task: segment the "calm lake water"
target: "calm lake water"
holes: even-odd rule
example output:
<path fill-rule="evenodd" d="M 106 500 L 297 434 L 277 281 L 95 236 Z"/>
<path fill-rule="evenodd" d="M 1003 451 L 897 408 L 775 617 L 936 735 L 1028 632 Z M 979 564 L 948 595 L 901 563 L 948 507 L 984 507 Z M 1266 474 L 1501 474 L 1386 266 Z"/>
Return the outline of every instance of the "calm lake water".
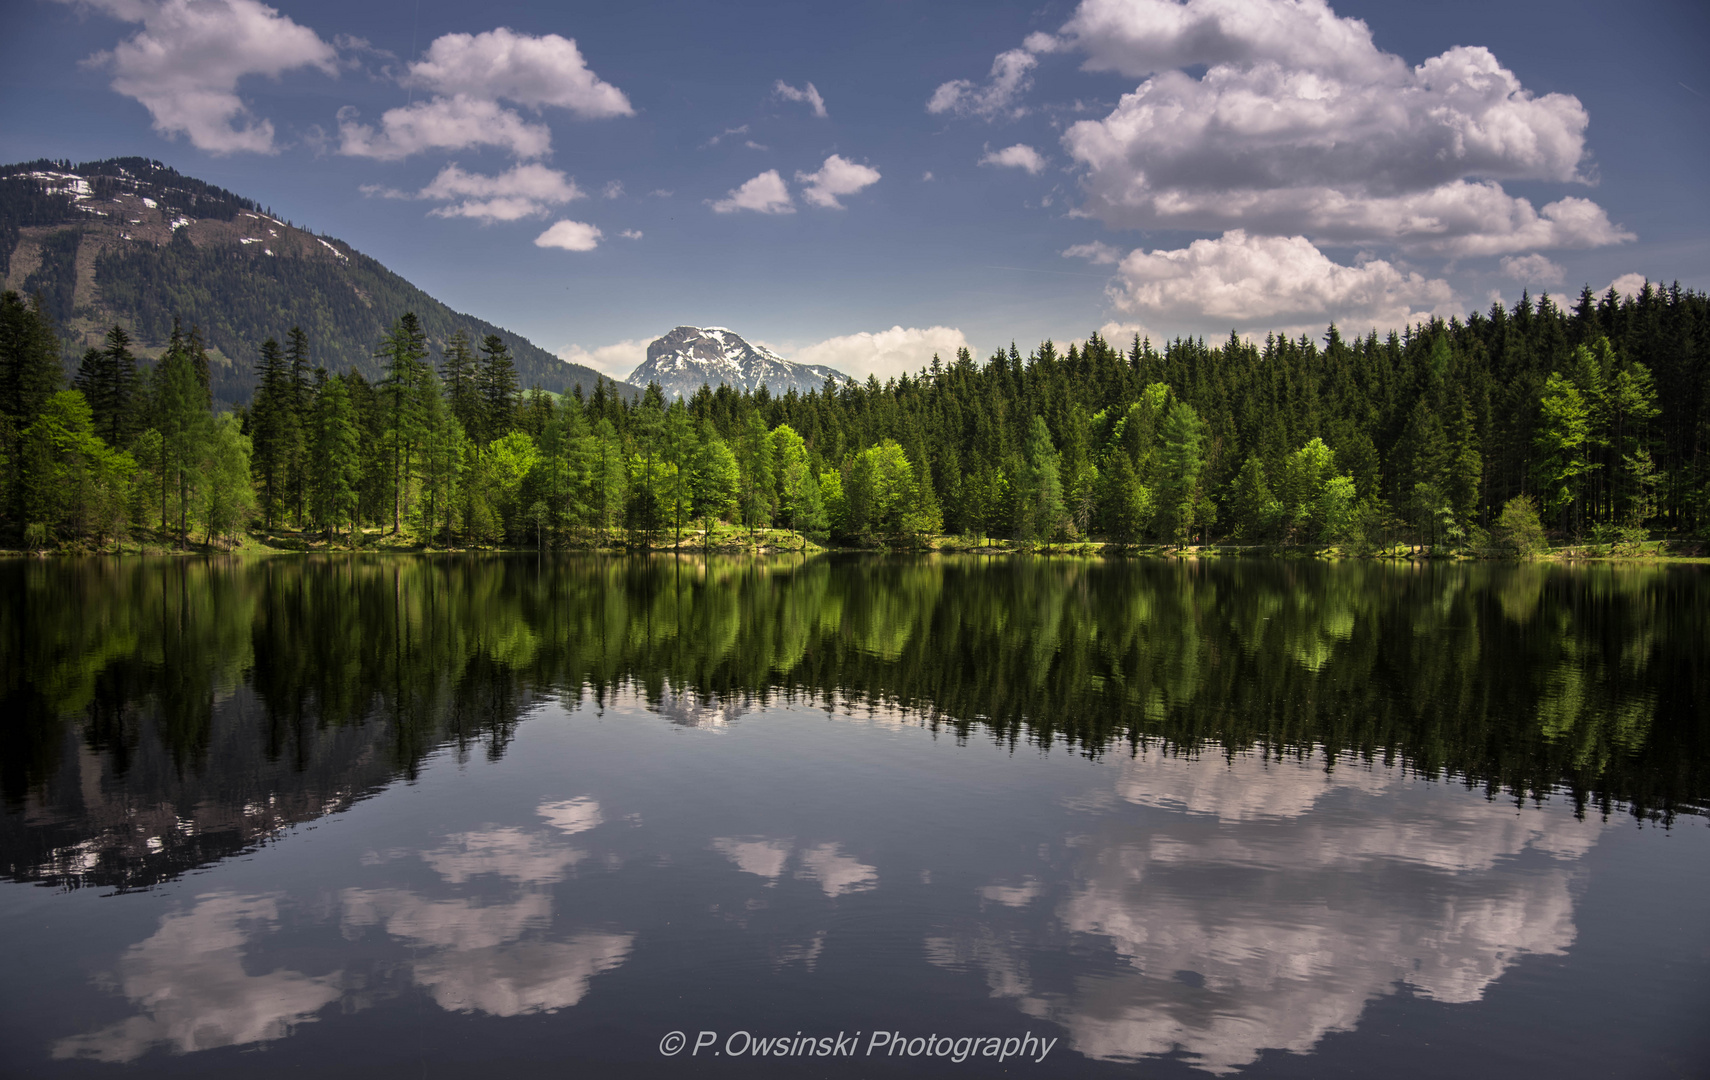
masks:
<path fill-rule="evenodd" d="M 1405 566 L 1255 561 L 1118 563 L 960 559 L 738 560 L 330 557 L 255 561 L 39 560 L 0 563 L 0 1073 L 11 1076 L 1208 1076 L 1702 1076 L 1710 1074 L 1710 605 L 1701 567 Z"/>

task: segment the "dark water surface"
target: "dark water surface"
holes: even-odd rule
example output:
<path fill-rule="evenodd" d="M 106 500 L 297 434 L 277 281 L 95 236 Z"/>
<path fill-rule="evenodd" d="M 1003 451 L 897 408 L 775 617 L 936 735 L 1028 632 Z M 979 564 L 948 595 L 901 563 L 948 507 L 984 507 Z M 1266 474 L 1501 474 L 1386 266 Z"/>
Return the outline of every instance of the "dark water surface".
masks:
<path fill-rule="evenodd" d="M 1700 567 L 1404 566 L 1251 561 L 1114 563 L 951 559 L 728 561 L 337 557 L 233 562 L 108 560 L 0 562 L 0 1074 L 24 1076 L 930 1076 L 1704 1076 L 1710 1073 L 1710 580 Z"/>

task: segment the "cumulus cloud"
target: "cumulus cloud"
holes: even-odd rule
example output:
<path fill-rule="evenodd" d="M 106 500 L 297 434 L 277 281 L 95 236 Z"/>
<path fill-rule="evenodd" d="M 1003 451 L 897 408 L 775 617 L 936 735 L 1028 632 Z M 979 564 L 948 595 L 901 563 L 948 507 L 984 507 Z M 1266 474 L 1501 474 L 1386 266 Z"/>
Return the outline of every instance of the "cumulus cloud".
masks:
<path fill-rule="evenodd" d="M 633 229 L 626 229 L 621 231 L 619 235 L 623 238 L 633 240 L 638 240 L 642 238 L 644 234 L 641 230 Z"/>
<path fill-rule="evenodd" d="M 527 122 L 520 114 L 493 101 L 459 95 L 448 98 L 433 98 L 385 111 L 379 129 L 357 122 L 357 111 L 349 107 L 340 110 L 340 154 L 384 160 L 399 160 L 428 150 L 455 150 L 484 146 L 497 146 L 524 160 L 542 157 L 550 151 L 551 135 L 546 124 Z"/>
<path fill-rule="evenodd" d="M 813 173 L 796 172 L 796 181 L 808 185 L 801 195 L 808 202 L 825 208 L 842 209 L 843 205 L 838 200 L 839 196 L 854 194 L 879 181 L 880 173 L 869 166 L 848 161 L 839 155 L 833 154 L 826 158 L 821 168 Z"/>
<path fill-rule="evenodd" d="M 1352 266 L 1335 263 L 1304 237 L 1260 237 L 1236 229 L 1216 239 L 1203 239 L 1177 250 L 1136 250 L 1122 260 L 1113 298 L 1119 308 L 1147 316 L 1215 326 L 1258 330 L 1321 327 L 1327 319 L 1351 327 L 1402 327 L 1432 315 L 1453 312 L 1455 299 L 1447 282 L 1404 271 L 1381 259 Z"/>
<path fill-rule="evenodd" d="M 421 60 L 412 63 L 401 81 L 406 85 L 431 92 L 431 98 L 383 113 L 379 130 L 356 122 L 354 111 L 340 110 L 341 154 L 396 160 L 427 150 L 496 145 L 525 160 L 543 156 L 550 151 L 550 131 L 544 123 L 531 123 L 500 100 L 538 111 L 548 107 L 562 108 L 585 120 L 634 115 L 634 109 L 622 91 L 598 78 L 588 67 L 574 40 L 551 34 L 538 37 L 500 28 L 479 34 L 455 33 L 436 38 Z"/>
<path fill-rule="evenodd" d="M 142 24 L 142 29 L 112 50 L 93 55 L 87 63 L 113 72 L 112 89 L 139 102 L 151 113 L 154 129 L 169 137 L 184 135 L 197 148 L 217 155 L 243 151 L 273 154 L 275 130 L 270 120 L 255 117 L 236 89 L 241 78 L 258 75 L 274 78 L 305 66 L 336 77 L 338 57 L 333 46 L 270 6 L 251 0 L 91 0 L 91 6 L 123 21 Z"/>
<path fill-rule="evenodd" d="M 969 342 L 959 329 L 942 326 L 921 328 L 894 326 L 890 329 L 877 332 L 864 332 L 832 338 L 794 350 L 791 358 L 797 363 L 828 366 L 852 376 L 876 375 L 882 379 L 916 371 L 929 365 L 932 355 L 937 354 L 946 362 L 952 360 L 958 348 L 970 348 Z"/>
<path fill-rule="evenodd" d="M 54 1059 L 85 1058 L 117 1063 L 133 1061 L 157 1046 L 179 1054 L 228 1046 L 244 1046 L 283 1039 L 297 1026 L 314 1020 L 321 1009 L 342 996 L 343 972 L 313 976 L 278 966 L 262 974 L 252 974 L 246 962 L 246 946 L 262 929 L 273 930 L 281 919 L 277 897 L 216 893 L 200 895 L 191 909 L 162 916 L 158 931 L 120 956 L 115 985 L 139 1010 L 138 1014 L 92 1032 L 60 1040 L 51 1047 Z"/>
<path fill-rule="evenodd" d="M 1082 50 L 1087 68 L 1146 78 L 1106 118 L 1073 123 L 1063 136 L 1064 149 L 1085 168 L 1086 212 L 1118 228 L 1245 229 L 1347 243 L 1380 240 L 1458 256 L 1616 243 L 1632 238 L 1587 199 L 1563 199 L 1540 210 L 1502 191 L 1500 180 L 1584 181 L 1586 110 L 1571 94 L 1534 95 L 1484 47 L 1457 46 L 1414 67 L 1376 47 L 1364 22 L 1339 17 L 1321 0 L 1084 0 L 1051 47 Z M 1182 69 L 1206 65 L 1198 78 Z"/>
<path fill-rule="evenodd" d="M 633 108 L 623 91 L 600 79 L 589 69 L 574 40 L 553 34 L 536 37 L 502 27 L 480 34 L 452 33 L 434 40 L 421 60 L 411 64 L 405 83 L 444 96 L 467 95 L 491 100 L 502 99 L 535 109 L 550 106 L 566 109 L 585 120 L 633 115 Z"/>
<path fill-rule="evenodd" d="M 979 160 L 978 164 L 991 166 L 1020 168 L 1032 175 L 1037 175 L 1045 169 L 1046 161 L 1033 147 L 1023 144 L 1016 144 L 996 151 L 987 151 Z"/>
<path fill-rule="evenodd" d="M 429 212 L 436 216 L 472 218 L 483 222 L 512 221 L 544 215 L 550 207 L 584 197 L 572 178 L 559 171 L 537 164 L 519 165 L 504 173 L 495 176 L 467 173 L 455 163 L 447 166 L 418 194 L 417 198 L 443 200 L 446 204 Z"/>
<path fill-rule="evenodd" d="M 793 213 L 795 208 L 785 182 L 775 168 L 755 176 L 736 189 L 731 190 L 723 200 L 709 201 L 715 213 L 729 213 L 745 210 L 766 214 L 782 214 Z"/>
<path fill-rule="evenodd" d="M 624 185 L 622 181 L 615 179 L 607 182 L 602 191 L 603 196 L 608 199 L 614 199 L 622 197 L 624 193 Z"/>
<path fill-rule="evenodd" d="M 1604 826 L 1550 806 L 1524 815 L 1432 786 L 1400 769 L 1289 761 L 1207 754 L 1194 760 L 1147 756 L 1121 765 L 1113 796 L 1159 813 L 1138 826 L 1112 817 L 1068 842 L 1070 880 L 1047 879 L 1036 897 L 1012 886 L 981 890 L 987 900 L 1026 899 L 1026 911 L 986 904 L 979 919 L 924 941 L 928 962 L 954 970 L 982 971 L 994 997 L 1009 998 L 1025 1014 L 1064 1025 L 1070 1047 L 1094 1059 L 1125 1061 L 1166 1054 L 1213 1075 L 1229 1074 L 1271 1051 L 1310 1052 L 1328 1033 L 1356 1029 L 1372 1002 L 1406 990 L 1442 1003 L 1476 1003 L 1524 956 L 1560 956 L 1577 940 L 1572 883 L 1577 862 L 1596 846 Z M 1101 937 L 1121 963 L 1107 976 L 1078 985 L 1038 977 L 1035 960 L 1067 935 Z M 1201 884 L 1208 873 L 1231 884 L 1210 898 Z M 1418 885 L 1400 892 L 1387 883 L 1399 872 Z"/>
<path fill-rule="evenodd" d="M 623 340 L 607 345 L 586 348 L 578 344 L 569 344 L 557 350 L 556 354 L 559 359 L 591 368 L 616 380 L 621 381 L 645 360 L 648 346 L 658 335 Z"/>
<path fill-rule="evenodd" d="M 1630 298 L 1636 298 L 1640 293 L 1648 280 L 1645 275 L 1637 273 L 1628 273 L 1615 278 L 1603 292 L 1605 294 L 1612 289 L 1619 295 Z"/>
<path fill-rule="evenodd" d="M 1017 100 L 1031 85 L 1030 72 L 1039 62 L 1026 48 L 1003 52 L 995 58 L 986 84 L 982 86 L 965 79 L 952 80 L 939 85 L 927 104 L 927 111 L 932 114 L 971 115 L 991 120 L 1001 116 L 1017 117 L 1025 114 L 1026 108 L 1017 104 Z"/>
<path fill-rule="evenodd" d="M 1499 265 L 1505 275 L 1527 284 L 1548 285 L 1560 284 L 1565 278 L 1565 271 L 1563 267 L 1540 254 L 1523 256 L 1510 256 L 1502 258 Z"/>
<path fill-rule="evenodd" d="M 581 252 L 594 250 L 603 234 L 599 228 L 590 224 L 564 219 L 556 222 L 533 240 L 536 247 L 557 248 L 569 251 Z"/>
<path fill-rule="evenodd" d="M 827 118 L 828 114 L 822 97 L 812 82 L 806 83 L 804 87 L 799 89 L 787 84 L 780 79 L 775 83 L 774 96 L 786 100 L 808 104 L 814 116 L 818 118 Z"/>

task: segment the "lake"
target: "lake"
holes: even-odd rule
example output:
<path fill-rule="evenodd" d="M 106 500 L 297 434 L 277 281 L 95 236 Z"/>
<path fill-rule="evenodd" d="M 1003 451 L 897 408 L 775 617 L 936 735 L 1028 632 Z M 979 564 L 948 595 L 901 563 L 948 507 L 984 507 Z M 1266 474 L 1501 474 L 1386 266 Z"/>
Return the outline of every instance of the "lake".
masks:
<path fill-rule="evenodd" d="M 1699 566 L 1428 565 L 1262 560 L 1112 562 L 998 558 L 602 559 L 515 555 L 1 562 L 0 1072 L 13 1076 L 1186 1076 L 1701 1076 L 1710 1073 L 1710 663 L 1710 581 Z"/>

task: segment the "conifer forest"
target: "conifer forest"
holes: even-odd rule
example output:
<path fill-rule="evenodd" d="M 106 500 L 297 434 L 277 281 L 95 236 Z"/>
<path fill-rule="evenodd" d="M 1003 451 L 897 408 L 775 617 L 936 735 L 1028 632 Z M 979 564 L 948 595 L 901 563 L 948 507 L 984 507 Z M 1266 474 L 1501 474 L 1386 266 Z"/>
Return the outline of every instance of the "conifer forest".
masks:
<path fill-rule="evenodd" d="M 68 378 L 53 320 L 40 297 L 0 296 L 0 452 L 6 457 L 0 530 L 14 547 L 104 549 L 142 543 L 230 545 L 253 527 L 344 547 L 386 538 L 437 547 L 696 546 L 719 529 L 786 529 L 823 542 L 914 546 L 943 535 L 984 543 L 1335 545 L 1354 553 L 1409 547 L 1523 554 L 1556 540 L 1701 536 L 1710 520 L 1710 300 L 1701 292 L 1648 285 L 1636 296 L 1583 292 L 1569 309 L 1544 296 L 1384 336 L 1292 338 L 1107 342 L 1096 334 L 1070 345 L 931 358 L 916 374 L 781 396 L 706 388 L 684 401 L 610 382 L 563 396 L 521 386 L 505 339 L 457 334 L 433 343 L 414 314 L 402 311 L 373 349 L 382 378 L 326 369 L 304 330 L 285 326 L 253 356 L 254 394 L 233 412 L 215 412 L 201 330 L 176 324 L 158 361 L 142 361 L 125 327 L 115 325 Z"/>

